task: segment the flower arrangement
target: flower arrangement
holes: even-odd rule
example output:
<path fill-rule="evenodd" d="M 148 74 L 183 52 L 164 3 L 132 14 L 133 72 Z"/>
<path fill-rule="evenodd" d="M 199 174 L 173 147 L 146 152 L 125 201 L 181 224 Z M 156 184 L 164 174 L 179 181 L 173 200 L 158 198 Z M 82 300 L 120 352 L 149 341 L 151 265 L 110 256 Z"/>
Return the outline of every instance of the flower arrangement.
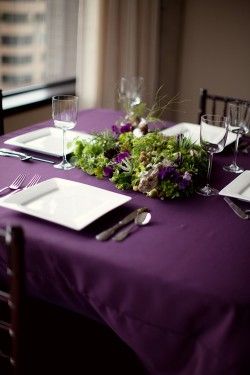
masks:
<path fill-rule="evenodd" d="M 139 117 L 138 112 L 133 114 L 136 117 L 134 122 L 121 123 L 112 126 L 112 131 L 106 131 L 94 134 L 92 140 L 85 140 L 78 138 L 74 141 L 73 159 L 76 166 L 80 168 L 87 173 L 98 178 L 108 178 L 115 184 L 118 189 L 131 189 L 145 194 L 151 197 L 157 197 L 161 199 L 169 198 L 186 197 L 192 195 L 197 187 L 201 177 L 203 177 L 207 169 L 207 156 L 200 146 L 193 144 L 190 139 L 185 138 L 181 135 L 168 137 L 164 136 L 161 132 L 157 131 L 148 132 L 147 122 Z M 139 135 L 136 130 L 140 130 Z"/>

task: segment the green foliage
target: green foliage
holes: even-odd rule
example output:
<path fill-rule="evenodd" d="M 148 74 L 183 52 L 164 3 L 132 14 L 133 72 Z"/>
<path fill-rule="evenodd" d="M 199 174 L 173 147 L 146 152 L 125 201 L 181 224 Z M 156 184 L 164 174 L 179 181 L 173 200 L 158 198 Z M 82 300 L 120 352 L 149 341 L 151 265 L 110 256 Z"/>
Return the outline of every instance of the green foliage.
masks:
<path fill-rule="evenodd" d="M 99 178 L 103 178 L 105 174 L 105 168 L 111 170 L 110 180 L 115 184 L 118 189 L 132 189 L 146 194 L 151 197 L 157 197 L 162 199 L 169 198 L 187 197 L 193 194 L 200 178 L 205 175 L 207 168 L 207 156 L 200 146 L 193 144 L 190 139 L 182 137 L 167 137 L 157 131 L 153 131 L 139 138 L 135 137 L 132 132 L 126 132 L 116 136 L 109 132 L 103 132 L 94 134 L 93 139 L 89 141 L 78 139 L 74 141 L 74 155 L 75 165 L 90 175 L 94 175 Z"/>

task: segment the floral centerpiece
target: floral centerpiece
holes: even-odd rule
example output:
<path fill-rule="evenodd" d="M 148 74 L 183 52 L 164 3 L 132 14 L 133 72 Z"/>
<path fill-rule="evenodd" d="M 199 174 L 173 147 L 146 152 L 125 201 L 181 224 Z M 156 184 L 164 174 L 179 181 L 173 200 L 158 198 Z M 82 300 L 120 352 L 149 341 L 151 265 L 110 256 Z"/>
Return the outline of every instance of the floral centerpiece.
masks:
<path fill-rule="evenodd" d="M 126 117 L 126 122 L 122 121 L 112 126 L 111 130 L 93 134 L 92 140 L 86 140 L 78 138 L 74 140 L 73 157 L 75 165 L 87 173 L 98 178 L 108 178 L 115 184 L 118 189 L 131 189 L 145 194 L 151 197 L 157 197 L 162 199 L 169 198 L 186 197 L 192 195 L 207 169 L 207 158 L 206 154 L 200 146 L 192 143 L 190 139 L 186 138 L 181 135 L 168 137 L 156 130 L 152 131 L 148 131 L 148 122 L 156 120 L 151 111 L 148 116 L 143 117 L 142 114 L 145 110 L 145 103 L 140 103 L 130 114 L 131 118 Z"/>
<path fill-rule="evenodd" d="M 166 136 L 158 130 L 150 129 L 150 123 L 158 122 L 166 108 L 178 103 L 178 95 L 168 100 L 167 95 L 159 97 L 161 88 L 157 91 L 153 107 L 147 107 L 146 103 L 140 100 L 135 101 L 123 100 L 125 115 L 114 124 L 110 130 L 93 134 L 93 138 L 88 140 L 78 138 L 74 140 L 73 159 L 74 164 L 85 172 L 98 178 L 108 178 L 115 184 L 118 189 L 132 189 L 152 197 L 157 197 L 161 199 L 169 198 L 186 197 L 193 194 L 207 170 L 207 155 L 200 146 L 193 143 L 190 139 L 186 138 L 181 134 L 177 136 Z"/>

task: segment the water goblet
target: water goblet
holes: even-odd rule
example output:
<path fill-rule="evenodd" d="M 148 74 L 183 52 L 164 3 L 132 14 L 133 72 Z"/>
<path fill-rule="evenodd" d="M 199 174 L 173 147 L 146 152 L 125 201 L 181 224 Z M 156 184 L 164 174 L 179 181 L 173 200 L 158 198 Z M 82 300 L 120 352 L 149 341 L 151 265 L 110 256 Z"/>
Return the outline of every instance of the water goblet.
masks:
<path fill-rule="evenodd" d="M 206 185 L 197 191 L 198 194 L 206 196 L 216 195 L 218 194 L 218 190 L 211 187 L 210 184 L 211 169 L 212 169 L 213 154 L 220 152 L 224 149 L 228 133 L 229 124 L 227 117 L 218 115 L 204 115 L 201 117 L 200 132 L 200 143 L 203 148 L 208 154 L 209 157 L 208 164 L 207 178 Z"/>
<path fill-rule="evenodd" d="M 119 90 L 119 100 L 128 116 L 133 113 L 133 107 L 141 102 L 142 90 L 144 80 L 143 77 L 137 77 L 135 76 L 130 78 L 122 77 L 120 81 Z"/>
<path fill-rule="evenodd" d="M 58 164 L 54 165 L 54 167 L 59 169 L 68 170 L 75 167 L 70 163 L 67 160 L 65 149 L 65 137 L 66 131 L 75 127 L 77 121 L 78 107 L 78 97 L 71 95 L 61 95 L 57 96 L 52 96 L 52 117 L 54 122 L 54 126 L 58 128 L 62 129 L 62 150 L 63 156 L 62 161 Z"/>
<path fill-rule="evenodd" d="M 250 106 L 244 103 L 240 104 L 236 102 L 229 104 L 228 112 L 229 130 L 236 134 L 236 137 L 234 151 L 234 157 L 232 163 L 228 165 L 224 165 L 223 168 L 226 171 L 236 173 L 240 173 L 245 170 L 237 164 L 238 147 L 240 135 L 244 135 L 244 134 L 248 133 L 250 125 Z"/>

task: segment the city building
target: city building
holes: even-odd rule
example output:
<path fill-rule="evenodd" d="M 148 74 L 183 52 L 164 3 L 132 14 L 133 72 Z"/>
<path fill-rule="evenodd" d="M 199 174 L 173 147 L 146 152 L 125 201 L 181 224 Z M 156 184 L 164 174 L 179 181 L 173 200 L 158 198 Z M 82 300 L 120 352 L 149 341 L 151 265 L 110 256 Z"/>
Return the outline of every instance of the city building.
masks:
<path fill-rule="evenodd" d="M 71 78 L 75 76 L 77 15 L 78 7 L 78 0 L 69 1 L 65 0 L 0 0 L 0 87 L 5 90 L 37 84 L 41 84 L 67 78 Z"/>

